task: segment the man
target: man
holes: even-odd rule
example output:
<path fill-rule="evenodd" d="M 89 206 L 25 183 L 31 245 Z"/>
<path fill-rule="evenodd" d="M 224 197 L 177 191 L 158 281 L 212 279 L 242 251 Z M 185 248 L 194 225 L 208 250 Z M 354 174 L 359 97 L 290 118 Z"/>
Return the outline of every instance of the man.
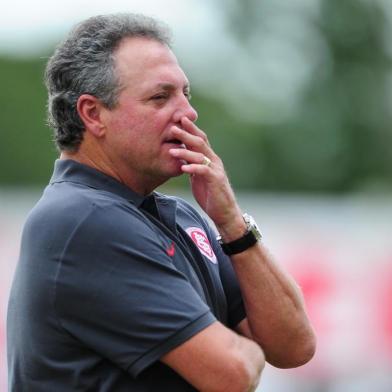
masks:
<path fill-rule="evenodd" d="M 256 388 L 265 361 L 282 368 L 299 366 L 310 360 L 315 350 L 315 336 L 306 316 L 300 291 L 292 280 L 270 257 L 251 218 L 240 210 L 220 160 L 209 144 L 206 134 L 195 125 L 197 114 L 191 104 L 189 83 L 170 48 L 166 30 L 154 20 L 136 14 L 93 17 L 81 23 L 57 49 L 47 64 L 46 81 L 49 94 L 49 116 L 61 154 L 48 187 L 28 218 L 23 232 L 21 252 L 10 298 L 8 314 L 8 356 L 10 391 L 248 391 Z M 222 238 L 219 243 L 205 220 L 183 200 L 156 193 L 154 189 L 169 179 L 184 173 L 189 174 L 193 196 L 213 222 Z"/>

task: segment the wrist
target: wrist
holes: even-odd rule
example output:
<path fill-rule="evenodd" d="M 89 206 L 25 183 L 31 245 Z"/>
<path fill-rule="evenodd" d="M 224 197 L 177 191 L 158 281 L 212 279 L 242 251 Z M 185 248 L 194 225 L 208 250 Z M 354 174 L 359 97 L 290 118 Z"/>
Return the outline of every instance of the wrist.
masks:
<path fill-rule="evenodd" d="M 242 237 L 247 231 L 247 226 L 245 222 L 241 213 L 239 212 L 238 214 L 224 225 L 216 225 L 217 230 L 220 236 L 224 242 L 230 242 Z"/>
<path fill-rule="evenodd" d="M 254 219 L 249 215 L 245 213 L 242 217 L 242 221 L 245 225 L 245 230 L 242 235 L 239 236 L 234 234 L 234 230 L 230 232 L 229 236 L 225 239 L 222 234 L 217 237 L 218 242 L 220 243 L 223 250 L 227 255 L 233 255 L 244 251 L 253 246 L 260 240 L 262 236 L 260 231 Z M 235 231 L 238 232 L 243 227 L 242 223 Z M 231 237 L 235 239 L 227 239 Z"/>

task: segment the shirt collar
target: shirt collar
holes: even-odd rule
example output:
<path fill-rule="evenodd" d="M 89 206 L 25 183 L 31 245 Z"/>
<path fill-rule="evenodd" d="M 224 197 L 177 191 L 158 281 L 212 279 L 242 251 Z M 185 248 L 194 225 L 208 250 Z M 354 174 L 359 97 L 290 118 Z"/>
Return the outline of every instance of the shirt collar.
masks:
<path fill-rule="evenodd" d="M 130 201 L 138 207 L 141 205 L 145 198 L 144 196 L 137 193 L 125 185 L 121 183 L 114 178 L 89 166 L 80 163 L 73 160 L 61 160 L 59 159 L 55 161 L 53 174 L 50 181 L 50 184 L 62 182 L 70 182 L 82 184 L 92 188 L 110 192 L 120 196 Z"/>

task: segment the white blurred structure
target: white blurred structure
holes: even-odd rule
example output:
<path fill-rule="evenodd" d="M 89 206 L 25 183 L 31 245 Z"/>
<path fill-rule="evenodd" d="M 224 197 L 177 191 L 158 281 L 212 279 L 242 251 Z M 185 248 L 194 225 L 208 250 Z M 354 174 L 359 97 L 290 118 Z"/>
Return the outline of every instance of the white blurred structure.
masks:
<path fill-rule="evenodd" d="M 293 197 L 279 195 L 243 194 L 239 196 L 241 207 L 255 216 L 263 232 L 264 240 L 278 261 L 294 275 L 304 292 L 308 310 L 318 335 L 318 349 L 315 357 L 310 363 L 300 368 L 291 370 L 281 370 L 266 366 L 260 386 L 260 392 L 388 392 L 392 390 L 392 206 L 389 200 L 354 197 L 341 198 L 335 197 Z M 0 362 L 0 391 L 6 391 L 5 319 L 7 299 L 13 273 L 17 260 L 20 236 L 23 223 L 29 210 L 39 197 L 38 193 L 0 192 Z"/>

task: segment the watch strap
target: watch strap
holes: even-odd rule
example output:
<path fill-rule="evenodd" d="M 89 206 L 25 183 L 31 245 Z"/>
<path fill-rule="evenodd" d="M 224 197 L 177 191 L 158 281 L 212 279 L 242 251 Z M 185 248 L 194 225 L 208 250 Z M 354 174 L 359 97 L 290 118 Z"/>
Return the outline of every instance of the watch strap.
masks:
<path fill-rule="evenodd" d="M 228 243 L 224 243 L 220 237 L 218 239 L 223 250 L 225 254 L 229 255 L 233 255 L 244 251 L 253 246 L 258 240 L 254 233 L 250 230 L 245 234 L 245 235 L 238 239 Z"/>

